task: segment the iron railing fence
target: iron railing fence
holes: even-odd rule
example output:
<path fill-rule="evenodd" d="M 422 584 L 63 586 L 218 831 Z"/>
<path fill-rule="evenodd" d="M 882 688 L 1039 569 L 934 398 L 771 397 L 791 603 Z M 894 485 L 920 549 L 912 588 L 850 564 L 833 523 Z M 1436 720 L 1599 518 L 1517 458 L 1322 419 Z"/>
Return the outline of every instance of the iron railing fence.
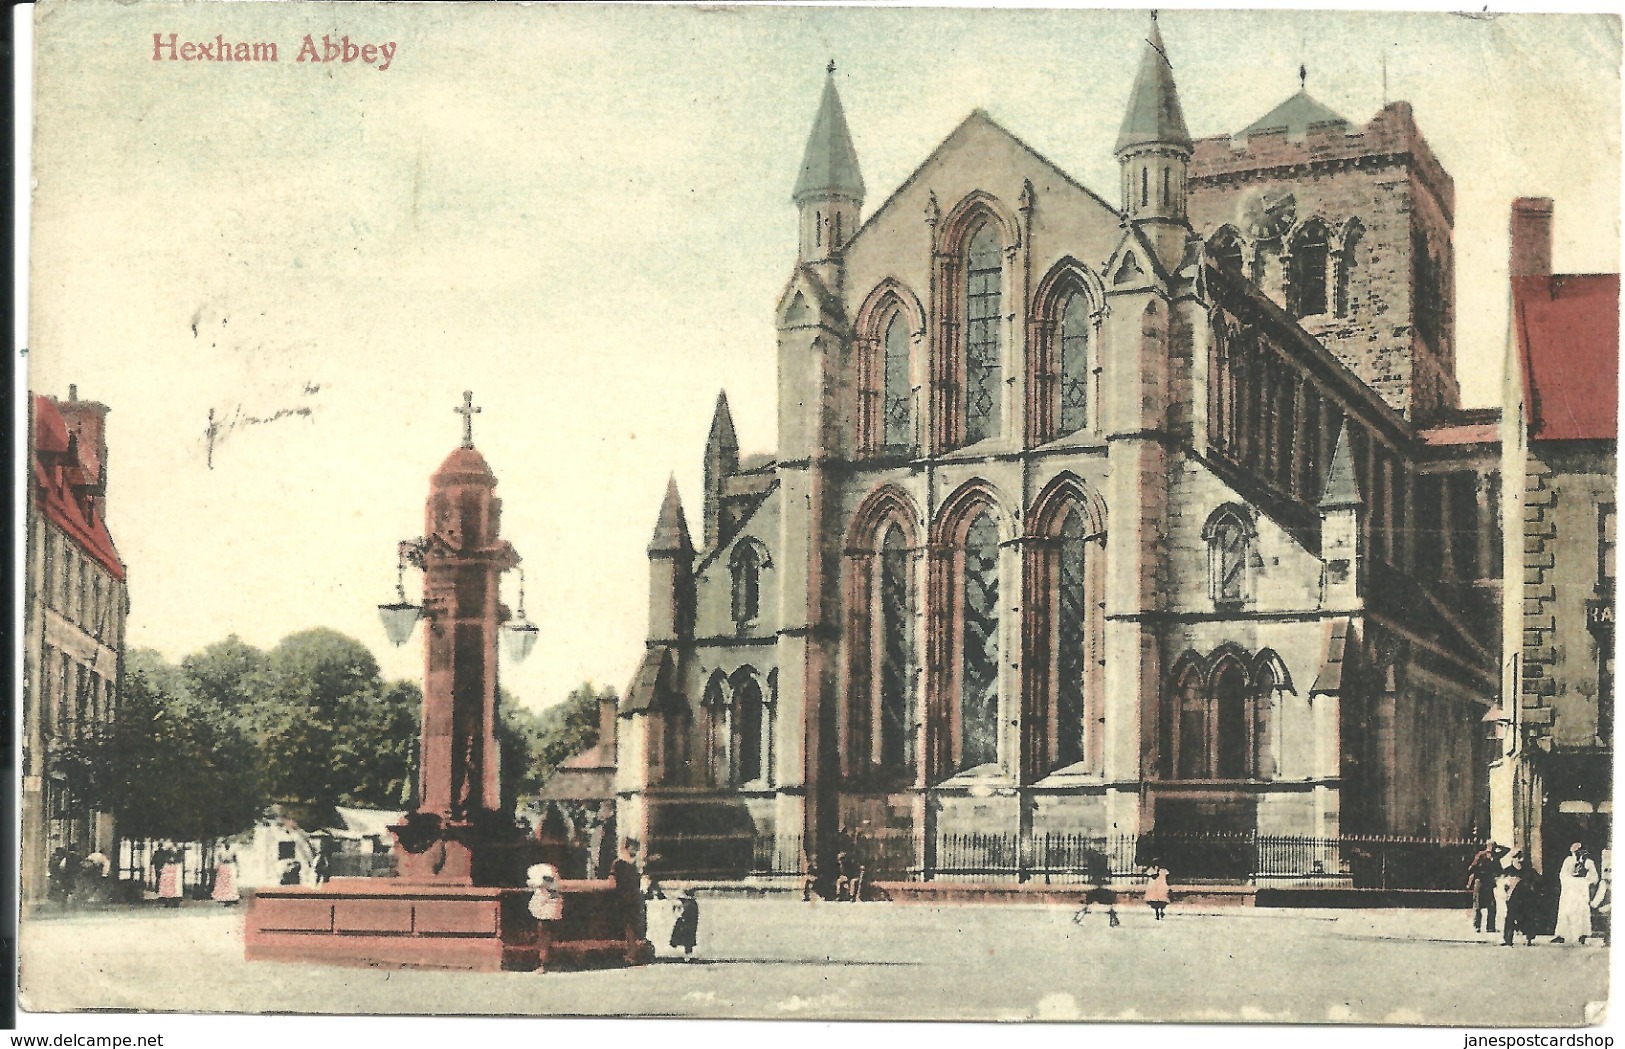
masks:
<path fill-rule="evenodd" d="M 1393 889 L 1457 889 L 1465 885 L 1466 871 L 1480 843 L 1463 839 L 1352 835 L 1331 838 L 1241 833 L 1154 833 L 1126 835 L 979 833 L 919 835 L 899 830 L 847 838 L 836 845 L 850 868 L 861 868 L 867 881 L 973 880 L 984 879 L 1059 884 L 1134 883 L 1152 863 L 1169 869 L 1173 883 L 1219 883 L 1286 886 L 1309 885 Z M 747 832 L 709 835 L 656 835 L 650 842 L 651 865 L 662 878 L 727 879 L 801 876 L 806 870 L 801 835 L 755 835 Z M 831 869 L 820 873 L 830 878 L 845 872 Z"/>

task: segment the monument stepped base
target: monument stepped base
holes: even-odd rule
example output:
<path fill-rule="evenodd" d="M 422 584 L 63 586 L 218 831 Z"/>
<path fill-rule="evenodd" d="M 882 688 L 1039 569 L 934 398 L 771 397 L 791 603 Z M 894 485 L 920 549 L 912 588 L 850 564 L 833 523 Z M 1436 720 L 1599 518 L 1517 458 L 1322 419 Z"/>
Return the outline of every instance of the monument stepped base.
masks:
<path fill-rule="evenodd" d="M 250 961 L 293 961 L 327 965 L 501 971 L 640 965 L 652 960 L 653 949 L 645 938 L 628 936 L 628 923 L 611 881 L 563 881 L 563 917 L 542 934 L 528 911 L 529 889 L 520 888 L 402 883 L 391 879 L 340 878 L 319 887 L 281 887 L 260 889 L 250 901 L 245 918 L 245 958 Z"/>

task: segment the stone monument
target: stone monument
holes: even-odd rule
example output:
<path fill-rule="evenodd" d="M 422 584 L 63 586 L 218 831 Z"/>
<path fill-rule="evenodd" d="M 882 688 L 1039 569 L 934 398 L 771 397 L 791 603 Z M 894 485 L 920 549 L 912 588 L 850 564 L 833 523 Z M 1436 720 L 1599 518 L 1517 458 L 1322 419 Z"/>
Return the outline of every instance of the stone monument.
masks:
<path fill-rule="evenodd" d="M 246 913 L 245 950 L 248 959 L 489 970 L 589 964 L 639 964 L 653 955 L 643 933 L 641 897 L 612 881 L 563 881 L 560 915 L 542 931 L 531 914 L 524 873 L 532 863 L 561 863 L 553 848 L 525 837 L 501 803 L 497 725 L 498 637 L 510 615 L 500 599 L 499 576 L 519 564 L 519 556 L 500 534 L 500 501 L 494 496 L 497 480 L 472 440 L 473 395 L 464 393 L 463 441 L 431 476 L 423 536 L 399 544 L 400 561 L 423 572 L 423 604 L 409 604 L 402 584 L 397 603 L 379 607 L 392 641 L 404 644 L 418 618 L 425 620 L 425 672 L 416 805 L 393 830 L 396 878 L 338 878 L 323 885 L 267 888 L 255 894 Z M 520 620 L 517 641 L 520 655 L 534 642 L 535 628 Z"/>

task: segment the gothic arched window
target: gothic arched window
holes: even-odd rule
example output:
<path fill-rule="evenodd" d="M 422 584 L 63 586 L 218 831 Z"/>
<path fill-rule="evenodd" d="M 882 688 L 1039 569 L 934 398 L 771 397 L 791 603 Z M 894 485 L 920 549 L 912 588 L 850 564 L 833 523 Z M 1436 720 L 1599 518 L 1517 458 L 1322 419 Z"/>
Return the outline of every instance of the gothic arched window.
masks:
<path fill-rule="evenodd" d="M 719 671 L 708 684 L 702 698 L 702 713 L 704 728 L 704 747 L 706 782 L 711 785 L 727 783 L 729 764 L 729 741 L 728 700 L 724 680 Z"/>
<path fill-rule="evenodd" d="M 760 613 L 760 597 L 761 571 L 766 565 L 766 559 L 758 544 L 747 539 L 738 543 L 730 556 L 730 568 L 732 584 L 732 617 L 737 626 L 742 628 L 757 619 Z"/>
<path fill-rule="evenodd" d="M 1056 621 L 1056 744 L 1057 764 L 1061 767 L 1083 761 L 1085 756 L 1086 562 L 1085 531 L 1080 513 L 1068 511 L 1060 532 Z"/>
<path fill-rule="evenodd" d="M 1326 230 L 1317 220 L 1305 224 L 1293 240 L 1290 249 L 1291 253 L 1290 270 L 1288 278 L 1289 296 L 1288 308 L 1292 315 L 1300 318 L 1317 316 L 1327 313 L 1327 274 L 1328 248 Z"/>
<path fill-rule="evenodd" d="M 1208 256 L 1222 271 L 1237 277 L 1243 276 L 1243 251 L 1239 238 L 1233 229 L 1227 226 L 1220 229 L 1208 242 Z"/>
<path fill-rule="evenodd" d="M 1092 325 L 1087 297 L 1075 290 L 1066 300 L 1060 314 L 1058 337 L 1060 349 L 1059 432 L 1065 434 L 1082 429 L 1087 421 L 1089 374 L 1089 344 Z"/>
<path fill-rule="evenodd" d="M 903 311 L 899 309 L 893 315 L 885 330 L 884 349 L 882 404 L 883 422 L 883 444 L 892 447 L 904 447 L 913 445 L 913 429 L 909 359 L 909 332 Z"/>
<path fill-rule="evenodd" d="M 984 510 L 976 516 L 965 533 L 961 575 L 960 689 L 959 702 L 959 769 L 967 769 L 997 761 L 999 698 L 999 534 L 991 513 Z"/>
<path fill-rule="evenodd" d="M 749 784 L 763 779 L 764 733 L 765 724 L 763 695 L 760 686 L 753 676 L 748 676 L 734 689 L 732 747 L 734 756 L 733 781 L 739 785 Z"/>
<path fill-rule="evenodd" d="M 909 552 L 903 530 L 894 523 L 887 531 L 881 547 L 879 562 L 878 606 L 879 656 L 877 719 L 879 727 L 878 756 L 881 765 L 892 768 L 906 767 L 913 763 L 913 738 L 911 708 L 913 681 L 913 628 L 914 614 Z"/>
<path fill-rule="evenodd" d="M 661 731 L 663 782 L 668 785 L 688 785 L 690 781 L 689 737 L 692 720 L 687 704 L 669 706 L 663 713 Z"/>
<path fill-rule="evenodd" d="M 1252 761 L 1251 776 L 1262 779 L 1273 779 L 1277 771 L 1272 743 L 1276 724 L 1276 711 L 1277 691 L 1280 687 L 1275 672 L 1267 662 L 1263 662 L 1255 671 L 1252 693 Z"/>
<path fill-rule="evenodd" d="M 1204 533 L 1209 552 L 1210 595 L 1216 606 L 1233 607 L 1243 604 L 1249 597 L 1248 563 L 1253 533 L 1250 527 L 1233 508 L 1222 508 L 1211 517 Z"/>
<path fill-rule="evenodd" d="M 1244 667 L 1232 657 L 1222 657 L 1211 676 L 1211 703 L 1215 720 L 1212 774 L 1222 779 L 1245 779 L 1250 775 L 1251 753 L 1250 695 L 1248 676 Z"/>
<path fill-rule="evenodd" d="M 1344 235 L 1343 242 L 1337 257 L 1334 297 L 1334 312 L 1337 317 L 1349 316 L 1357 304 L 1354 291 L 1359 247 L 1363 231 L 1356 221 L 1352 221 Z"/>
<path fill-rule="evenodd" d="M 1207 778 L 1209 765 L 1211 720 L 1207 692 L 1197 667 L 1192 663 L 1181 676 L 1174 689 L 1173 751 L 1177 758 L 1173 766 L 1175 779 Z"/>
<path fill-rule="evenodd" d="M 1002 256 L 994 222 L 983 223 L 969 239 L 965 260 L 966 299 L 965 328 L 965 443 L 974 443 L 998 434 L 1000 422 L 1001 382 L 1000 338 L 1002 286 Z"/>

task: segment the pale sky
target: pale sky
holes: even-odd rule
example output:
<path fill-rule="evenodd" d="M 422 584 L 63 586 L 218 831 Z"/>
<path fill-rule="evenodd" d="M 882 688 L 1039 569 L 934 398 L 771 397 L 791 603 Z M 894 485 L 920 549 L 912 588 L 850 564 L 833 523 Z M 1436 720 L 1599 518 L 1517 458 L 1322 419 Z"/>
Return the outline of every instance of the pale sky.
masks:
<path fill-rule="evenodd" d="M 542 634 L 529 662 L 503 666 L 504 685 L 530 706 L 549 706 L 583 679 L 624 688 L 646 634 L 646 547 L 668 474 L 674 471 L 697 533 L 701 452 L 717 390 L 727 388 L 745 453 L 774 448 L 774 304 L 794 261 L 796 217 L 788 198 L 831 56 L 874 210 L 971 110 L 978 107 L 1109 200 L 1118 186 L 1112 148 L 1147 29 L 1145 12 L 799 8 L 713 8 L 149 3 L 78 2 L 39 6 L 30 387 L 109 403 L 109 523 L 130 574 L 129 642 L 177 658 L 233 633 L 261 647 L 304 627 L 331 626 L 371 645 L 389 677 L 421 675 L 421 630 L 404 649 L 389 648 L 374 608 L 393 596 L 396 540 L 420 535 L 428 475 L 459 442 L 461 390 L 476 394 L 475 441 L 499 478 L 506 534 L 526 560 L 529 612 Z M 1437 157 L 1455 178 L 1458 350 L 1465 403 L 1493 402 L 1505 335 L 1507 205 L 1518 194 L 1556 198 L 1556 268 L 1569 273 L 1619 270 L 1619 24 L 1612 16 L 1461 16 L 1167 10 L 1160 22 L 1193 136 L 1238 131 L 1295 91 L 1300 60 L 1314 96 L 1361 125 L 1389 98 L 1408 100 Z M 153 62 L 153 33 L 278 43 L 278 64 Z M 391 69 L 293 62 L 305 32 L 399 45 Z M 207 465 L 204 432 L 211 407 L 220 421 L 307 407 L 311 413 L 227 431 Z"/>

